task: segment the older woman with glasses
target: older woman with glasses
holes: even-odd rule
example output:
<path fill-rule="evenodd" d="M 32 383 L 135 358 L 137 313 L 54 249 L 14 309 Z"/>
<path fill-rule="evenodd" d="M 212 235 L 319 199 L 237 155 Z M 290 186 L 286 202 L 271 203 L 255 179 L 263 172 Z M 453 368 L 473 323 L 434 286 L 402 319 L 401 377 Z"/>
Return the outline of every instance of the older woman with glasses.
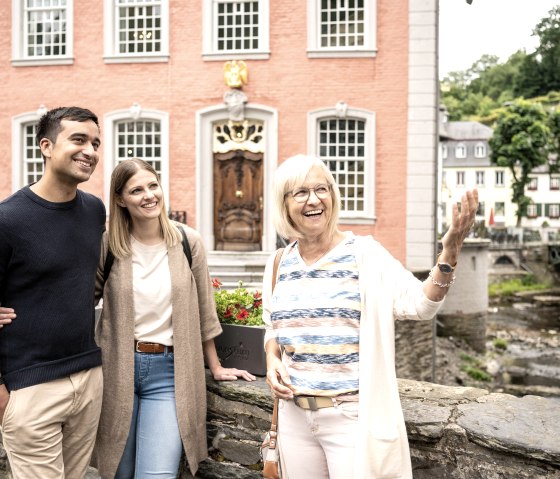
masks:
<path fill-rule="evenodd" d="M 411 461 L 395 371 L 394 344 L 394 319 L 429 320 L 435 315 L 455 277 L 454 272 L 463 242 L 474 222 L 478 199 L 477 190 L 467 192 L 462 199 L 460 212 L 454 205 L 451 227 L 442 239 L 442 252 L 424 283 L 418 280 L 370 236 L 361 236 L 339 230 L 337 226 L 340 204 L 340 192 L 331 173 L 319 158 L 299 155 L 283 162 L 275 173 L 274 196 L 274 222 L 279 235 L 292 240 L 275 262 L 276 254 L 270 257 L 265 271 L 263 305 L 266 325 L 267 382 L 274 396 L 279 398 L 278 440 L 283 470 L 290 479 L 351 478 L 412 478 Z M 274 290 L 272 294 L 273 271 L 277 271 Z"/>

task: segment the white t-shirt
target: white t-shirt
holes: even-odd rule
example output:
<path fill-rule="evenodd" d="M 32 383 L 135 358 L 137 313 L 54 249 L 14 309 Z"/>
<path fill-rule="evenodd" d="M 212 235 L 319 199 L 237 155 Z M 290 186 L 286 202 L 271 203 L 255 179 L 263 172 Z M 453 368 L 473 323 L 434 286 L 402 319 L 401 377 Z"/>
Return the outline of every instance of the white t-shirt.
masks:
<path fill-rule="evenodd" d="M 131 241 L 132 251 L 133 285 L 135 320 L 135 340 L 157 343 L 169 346 L 173 345 L 172 311 L 171 294 L 171 280 L 169 268 L 167 246 L 164 241 L 156 245 L 144 245 L 132 237 Z"/>

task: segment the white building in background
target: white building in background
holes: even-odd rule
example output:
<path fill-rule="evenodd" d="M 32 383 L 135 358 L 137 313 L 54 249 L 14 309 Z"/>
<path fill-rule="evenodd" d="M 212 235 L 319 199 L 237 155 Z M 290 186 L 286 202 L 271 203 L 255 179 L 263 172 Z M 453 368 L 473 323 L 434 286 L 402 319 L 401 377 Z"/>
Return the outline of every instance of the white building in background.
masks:
<path fill-rule="evenodd" d="M 446 121 L 446 112 L 442 110 L 442 121 L 440 135 L 441 177 L 441 190 L 440 205 L 442 221 L 441 229 L 445 230 L 450 221 L 453 203 L 460 203 L 463 192 L 477 187 L 479 194 L 479 208 L 476 221 L 484 221 L 485 226 L 497 229 L 514 228 L 517 223 L 517 205 L 511 201 L 512 193 L 511 185 L 513 180 L 510 168 L 498 167 L 490 162 L 490 150 L 488 142 L 493 133 L 492 129 L 480 123 L 468 121 L 450 122 Z M 526 195 L 533 200 L 522 220 L 522 227 L 540 229 L 544 227 L 560 229 L 560 174 L 549 175 L 547 166 L 543 166 L 534 170 L 530 176 L 531 182 L 526 189 Z"/>

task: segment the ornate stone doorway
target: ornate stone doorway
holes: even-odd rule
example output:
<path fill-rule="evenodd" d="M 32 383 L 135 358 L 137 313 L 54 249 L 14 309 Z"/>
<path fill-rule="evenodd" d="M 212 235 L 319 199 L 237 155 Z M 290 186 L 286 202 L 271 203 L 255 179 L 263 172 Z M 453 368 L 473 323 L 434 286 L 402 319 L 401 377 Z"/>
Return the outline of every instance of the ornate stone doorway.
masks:
<path fill-rule="evenodd" d="M 214 123 L 213 154 L 214 226 L 214 249 L 229 251 L 262 251 L 263 219 L 263 167 L 264 147 L 262 122 L 246 120 L 238 122 L 230 121 Z"/>

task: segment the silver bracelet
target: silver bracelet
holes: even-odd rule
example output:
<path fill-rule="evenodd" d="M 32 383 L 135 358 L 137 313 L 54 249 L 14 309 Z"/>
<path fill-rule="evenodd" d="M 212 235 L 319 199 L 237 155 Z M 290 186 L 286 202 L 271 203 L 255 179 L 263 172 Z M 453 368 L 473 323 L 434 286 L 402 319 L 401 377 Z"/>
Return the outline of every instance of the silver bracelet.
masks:
<path fill-rule="evenodd" d="M 442 288 L 448 288 L 452 285 L 453 285 L 456 279 L 456 275 L 454 274 L 453 274 L 450 282 L 446 283 L 442 283 L 438 281 L 434 278 L 433 271 L 435 267 L 431 269 L 429 273 L 429 277 L 431 278 L 433 284 L 438 286 Z"/>

